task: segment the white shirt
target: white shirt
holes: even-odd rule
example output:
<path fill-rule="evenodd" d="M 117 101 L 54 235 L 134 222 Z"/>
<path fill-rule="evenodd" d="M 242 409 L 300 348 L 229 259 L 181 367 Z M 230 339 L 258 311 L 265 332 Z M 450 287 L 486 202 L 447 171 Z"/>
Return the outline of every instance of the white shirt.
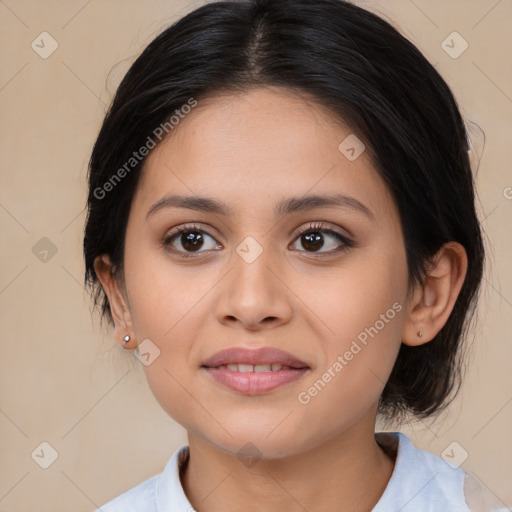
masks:
<path fill-rule="evenodd" d="M 473 489 L 474 482 L 468 486 L 468 476 L 461 468 L 453 467 L 442 459 L 426 451 L 415 448 L 407 436 L 397 432 L 376 434 L 378 443 L 387 451 L 396 456 L 394 469 L 385 491 L 371 512 L 506 512 L 511 509 L 493 503 L 487 498 L 481 498 L 480 489 Z M 94 512 L 195 512 L 184 492 L 179 476 L 180 468 L 189 456 L 188 446 L 183 446 L 174 453 L 167 463 L 163 472 L 146 480 L 115 498 L 99 508 Z M 472 504 L 470 509 L 466 500 Z"/>

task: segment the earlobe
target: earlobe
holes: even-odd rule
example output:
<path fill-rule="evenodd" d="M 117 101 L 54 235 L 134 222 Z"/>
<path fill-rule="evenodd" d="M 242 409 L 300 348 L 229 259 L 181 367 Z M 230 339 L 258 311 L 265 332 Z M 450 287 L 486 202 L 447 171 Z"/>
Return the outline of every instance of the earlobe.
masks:
<path fill-rule="evenodd" d="M 137 344 L 135 340 L 132 339 L 130 335 L 125 335 L 123 338 L 122 343 L 122 347 L 129 350 L 129 349 L 133 349 L 137 348 Z"/>
<path fill-rule="evenodd" d="M 136 348 L 136 345 L 133 334 L 133 329 L 130 311 L 122 289 L 114 275 L 113 268 L 109 255 L 105 255 L 107 254 L 96 257 L 94 264 L 96 274 L 109 300 L 110 310 L 115 324 L 114 331 L 114 335 L 117 342 L 124 348 L 129 349 Z"/>
<path fill-rule="evenodd" d="M 407 345 L 414 346 L 420 345 L 432 340 L 445 325 L 453 309 L 463 284 L 467 270 L 467 255 L 463 246 L 456 242 L 448 242 L 439 249 L 422 283 L 417 285 L 408 306 L 402 333 L 402 342 Z"/>

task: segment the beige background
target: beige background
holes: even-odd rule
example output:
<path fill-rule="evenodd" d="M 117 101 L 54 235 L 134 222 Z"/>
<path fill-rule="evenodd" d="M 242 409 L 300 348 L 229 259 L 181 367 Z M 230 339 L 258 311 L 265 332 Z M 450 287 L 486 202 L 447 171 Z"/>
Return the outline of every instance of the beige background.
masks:
<path fill-rule="evenodd" d="M 0 0 L 1 33 L 0 104 L 2 118 L 0 213 L 1 238 L 0 269 L 1 354 L 0 361 L 0 512 L 88 511 L 161 470 L 173 451 L 186 442 L 185 431 L 162 411 L 148 389 L 137 359 L 114 344 L 111 333 L 104 334 L 91 320 L 89 300 L 81 285 L 84 268 L 81 252 L 87 161 L 105 109 L 120 79 L 137 54 L 162 28 L 203 2 L 168 0 L 84 0 L 76 1 Z M 486 131 L 486 145 L 477 175 L 478 207 L 486 234 L 489 255 L 470 369 L 461 394 L 448 413 L 434 422 L 420 422 L 402 427 L 417 445 L 439 455 L 455 440 L 469 455 L 462 468 L 472 473 L 505 503 L 512 504 L 512 379 L 511 375 L 512 259 L 511 221 L 512 217 L 511 131 L 512 111 L 511 32 L 512 6 L 510 0 L 384 0 L 360 2 L 394 22 L 426 55 L 453 88 L 465 116 Z M 442 49 L 441 42 L 455 30 L 469 43 L 469 48 L 455 60 Z M 30 45 L 45 30 L 59 43 L 56 52 L 43 60 Z M 59 454 L 49 469 L 42 469 L 30 456 L 39 461 L 50 455 L 50 449 L 38 446 L 46 440 Z M 46 236 L 58 251 L 54 255 L 35 252 L 49 246 Z"/>

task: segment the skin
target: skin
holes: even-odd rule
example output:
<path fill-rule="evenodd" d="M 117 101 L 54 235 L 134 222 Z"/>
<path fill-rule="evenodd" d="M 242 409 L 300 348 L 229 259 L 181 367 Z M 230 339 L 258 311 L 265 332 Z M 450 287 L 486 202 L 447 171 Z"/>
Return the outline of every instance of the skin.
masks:
<path fill-rule="evenodd" d="M 409 286 L 405 250 L 398 212 L 390 194 L 365 151 L 351 162 L 337 148 L 352 130 L 321 107 L 284 89 L 266 88 L 235 95 L 218 95 L 202 101 L 148 157 L 131 208 L 126 235 L 123 281 L 113 277 L 109 255 L 98 257 L 94 267 L 110 301 L 118 344 L 127 333 L 133 340 L 124 348 L 131 349 L 147 337 L 160 349 L 160 356 L 144 368 L 150 388 L 165 411 L 187 429 L 191 460 L 180 480 L 193 507 L 200 512 L 246 510 L 372 511 L 391 477 L 395 461 L 378 446 L 374 434 L 378 400 L 402 344 L 417 345 L 430 341 L 448 320 L 468 268 L 465 250 L 452 241 L 440 249 L 434 266 L 422 285 Z M 249 396 L 220 385 L 201 368 L 201 363 L 218 351 L 232 346 L 277 347 L 306 362 L 310 368 L 301 378 L 265 394 Z M 299 392 L 307 390 L 349 347 L 358 334 L 374 324 L 396 301 L 403 307 L 307 405 L 297 399 Z M 276 217 L 272 209 L 283 198 L 335 192 L 357 199 L 373 213 L 371 217 L 349 207 L 317 207 Z M 229 216 L 179 208 L 162 209 L 145 218 L 152 205 L 169 193 L 205 196 L 227 203 L 233 211 Z M 177 227 L 192 224 L 203 231 L 204 245 L 189 258 L 178 256 L 187 252 L 179 235 L 165 247 L 161 242 Z M 320 220 L 324 228 L 337 230 L 354 242 L 348 248 L 333 235 L 320 231 L 324 243 L 311 248 L 296 230 Z M 235 250 L 248 235 L 262 247 L 262 254 L 249 264 Z M 262 458 L 249 468 L 236 454 L 248 441 L 256 446 Z"/>

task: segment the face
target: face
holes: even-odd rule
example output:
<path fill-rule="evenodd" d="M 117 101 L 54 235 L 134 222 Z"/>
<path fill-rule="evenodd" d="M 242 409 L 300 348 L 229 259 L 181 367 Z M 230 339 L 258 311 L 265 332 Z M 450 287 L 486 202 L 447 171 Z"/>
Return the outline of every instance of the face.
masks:
<path fill-rule="evenodd" d="M 406 257 L 398 213 L 390 194 L 365 151 L 354 159 L 361 146 L 341 142 L 353 133 L 321 107 L 280 89 L 259 89 L 239 95 L 219 96 L 202 101 L 147 158 L 127 224 L 124 266 L 125 294 L 136 341 L 150 340 L 151 363 L 144 367 L 149 385 L 162 407 L 191 433 L 232 454 L 249 441 L 268 457 L 286 456 L 310 448 L 364 423 L 373 429 L 378 398 L 391 371 L 400 346 L 408 288 Z M 293 356 L 295 369 L 259 366 L 253 374 L 245 373 L 253 367 L 205 368 L 206 361 L 225 349 L 239 348 L 251 353 L 239 356 L 264 365 L 284 354 L 268 354 L 258 361 L 249 356 L 262 347 L 277 349 Z M 162 200 L 173 195 L 196 200 L 186 204 Z"/>

